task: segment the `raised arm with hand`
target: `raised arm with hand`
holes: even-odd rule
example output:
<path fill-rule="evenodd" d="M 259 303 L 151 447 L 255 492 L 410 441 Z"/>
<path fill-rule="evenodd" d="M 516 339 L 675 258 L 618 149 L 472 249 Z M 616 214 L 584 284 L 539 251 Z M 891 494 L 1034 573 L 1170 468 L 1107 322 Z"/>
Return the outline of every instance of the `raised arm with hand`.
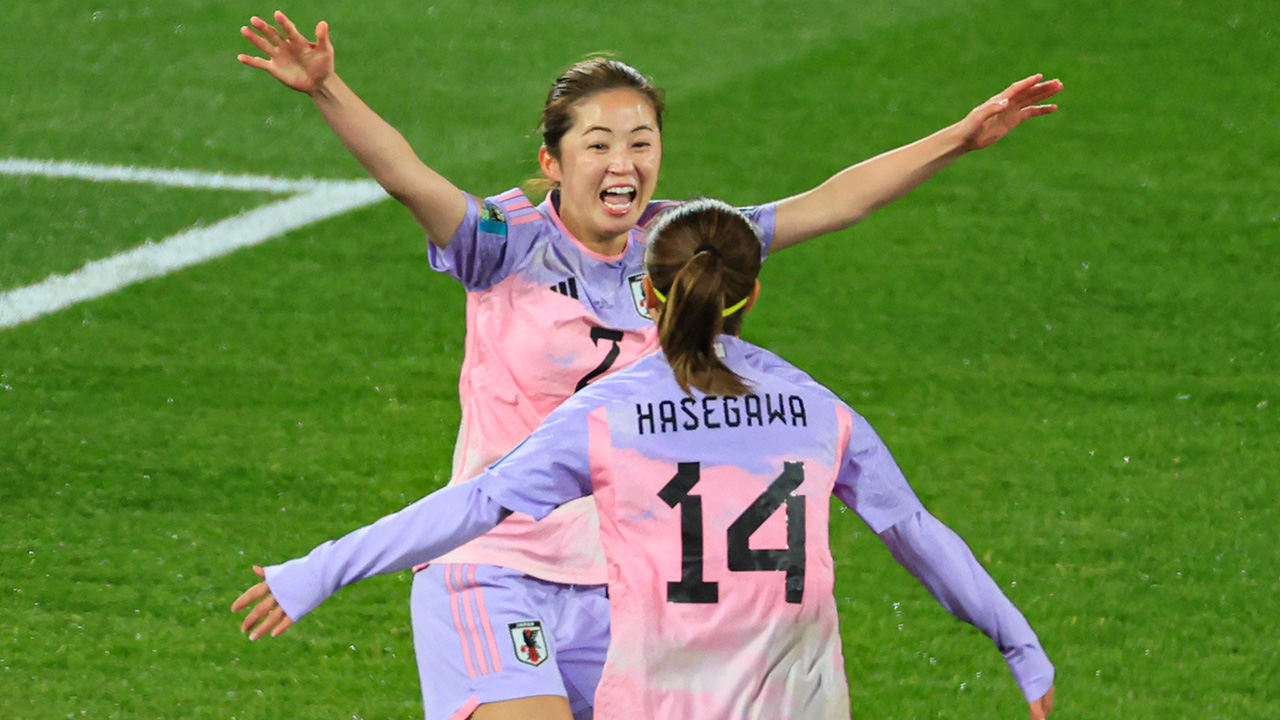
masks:
<path fill-rule="evenodd" d="M 846 168 L 811 190 L 780 201 L 777 208 L 776 234 L 771 248 L 776 251 L 817 236 L 847 228 L 859 222 L 876 210 L 900 198 L 966 153 L 993 145 L 1025 120 L 1056 111 L 1056 104 L 1041 104 L 1064 88 L 1060 80 L 1044 80 L 1042 75 L 1036 74 L 1015 83 L 968 113 L 965 118 L 922 139 Z"/>
<path fill-rule="evenodd" d="M 273 16 L 280 29 L 256 16 L 240 31 L 266 58 L 240 54 L 238 60 L 248 66 L 262 69 L 291 89 L 308 94 L 326 121 L 348 150 L 389 194 L 407 207 L 435 245 L 445 247 L 465 216 L 467 197 L 448 180 L 422 162 L 402 135 L 364 103 L 335 72 L 334 52 L 327 23 L 322 21 L 316 27 L 314 43 L 307 39 L 284 13 L 277 11 Z"/>

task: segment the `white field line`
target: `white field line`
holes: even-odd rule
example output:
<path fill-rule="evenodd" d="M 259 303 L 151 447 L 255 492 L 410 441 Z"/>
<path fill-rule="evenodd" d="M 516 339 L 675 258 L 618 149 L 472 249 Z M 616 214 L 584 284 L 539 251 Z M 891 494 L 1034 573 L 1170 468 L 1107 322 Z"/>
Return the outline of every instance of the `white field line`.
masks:
<path fill-rule="evenodd" d="M 0 175 L 27 175 L 96 181 L 117 181 L 194 188 L 257 191 L 277 193 L 296 193 L 305 192 L 333 182 L 312 179 L 294 180 L 255 175 L 230 175 L 200 171 L 145 168 L 100 165 L 70 162 L 8 158 L 0 160 Z"/>
<path fill-rule="evenodd" d="M 94 180 L 112 180 L 196 187 L 303 193 L 202 228 L 195 228 L 88 264 L 71 274 L 50 277 L 39 283 L 0 294 L 0 329 L 11 327 L 80 302 L 100 297 L 137 282 L 154 278 L 270 239 L 306 225 L 383 200 L 388 196 L 374 181 L 295 181 L 256 176 L 231 176 L 207 173 L 82 165 L 71 163 L 39 163 L 0 159 L 0 175 L 33 174 Z"/>

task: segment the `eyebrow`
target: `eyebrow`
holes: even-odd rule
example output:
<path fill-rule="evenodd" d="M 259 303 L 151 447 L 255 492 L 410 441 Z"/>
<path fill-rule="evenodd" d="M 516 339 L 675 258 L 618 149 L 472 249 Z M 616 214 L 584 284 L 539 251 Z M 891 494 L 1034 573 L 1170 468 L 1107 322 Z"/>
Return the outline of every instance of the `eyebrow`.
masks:
<path fill-rule="evenodd" d="M 596 125 L 585 129 L 582 134 L 585 135 L 595 131 L 600 131 L 612 134 L 613 130 L 610 128 Z M 641 131 L 647 130 L 652 132 L 656 132 L 653 127 L 646 124 L 635 127 L 630 132 L 630 134 L 634 134 Z"/>

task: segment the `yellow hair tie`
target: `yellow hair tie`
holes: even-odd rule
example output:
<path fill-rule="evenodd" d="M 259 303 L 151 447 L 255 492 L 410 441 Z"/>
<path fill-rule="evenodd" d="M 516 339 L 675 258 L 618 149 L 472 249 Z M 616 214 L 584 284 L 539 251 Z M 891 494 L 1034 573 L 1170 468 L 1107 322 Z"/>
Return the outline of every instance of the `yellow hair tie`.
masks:
<path fill-rule="evenodd" d="M 722 313 L 722 317 L 728 317 L 743 308 L 750 299 L 750 294 L 732 306 L 725 309 Z M 666 303 L 667 299 L 665 295 L 655 287 L 652 288 L 655 295 L 660 302 Z"/>

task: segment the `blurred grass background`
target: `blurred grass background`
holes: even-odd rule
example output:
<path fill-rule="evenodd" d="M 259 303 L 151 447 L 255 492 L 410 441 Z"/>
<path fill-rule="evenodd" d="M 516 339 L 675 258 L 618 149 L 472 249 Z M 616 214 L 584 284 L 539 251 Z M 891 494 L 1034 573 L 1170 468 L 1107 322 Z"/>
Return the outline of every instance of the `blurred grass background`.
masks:
<path fill-rule="evenodd" d="M 668 89 L 662 196 L 715 195 L 743 205 L 799 193 L 846 165 L 933 132 L 1016 79 L 1037 71 L 1066 81 L 1059 114 L 1036 120 L 853 229 L 773 257 L 747 335 L 806 368 L 853 403 L 881 432 L 929 508 L 962 534 L 1036 628 L 1059 669 L 1057 718 L 1280 718 L 1278 495 L 1280 376 L 1280 88 L 1280 15 L 1273 1 L 1000 2 L 683 0 L 654 4 L 391 2 L 328 1 L 283 7 L 304 29 L 329 20 L 343 78 L 405 134 L 426 161 L 471 192 L 491 195 L 536 174 L 534 126 L 549 80 L 588 51 L 612 50 Z M 281 640 L 248 644 L 227 606 L 253 579 L 249 565 L 282 560 L 399 507 L 445 481 L 457 422 L 456 383 L 463 338 L 463 291 L 427 268 L 422 237 L 406 212 L 389 201 L 0 333 L 0 713 L 9 718 L 247 718 L 420 717 L 404 576 L 379 577 L 343 591 Z M 305 99 L 235 61 L 247 17 L 276 9 L 244 2 L 13 0 L 0 9 L 0 156 L 331 179 L 364 177 Z M 980 634 L 950 618 L 884 551 L 857 518 L 840 514 L 832 533 L 855 718 L 1022 718 L 1027 710 L 1000 657 Z M 260 195 L 0 176 L 0 290 L 9 290 L 196 224 L 208 224 L 269 200 Z"/>

